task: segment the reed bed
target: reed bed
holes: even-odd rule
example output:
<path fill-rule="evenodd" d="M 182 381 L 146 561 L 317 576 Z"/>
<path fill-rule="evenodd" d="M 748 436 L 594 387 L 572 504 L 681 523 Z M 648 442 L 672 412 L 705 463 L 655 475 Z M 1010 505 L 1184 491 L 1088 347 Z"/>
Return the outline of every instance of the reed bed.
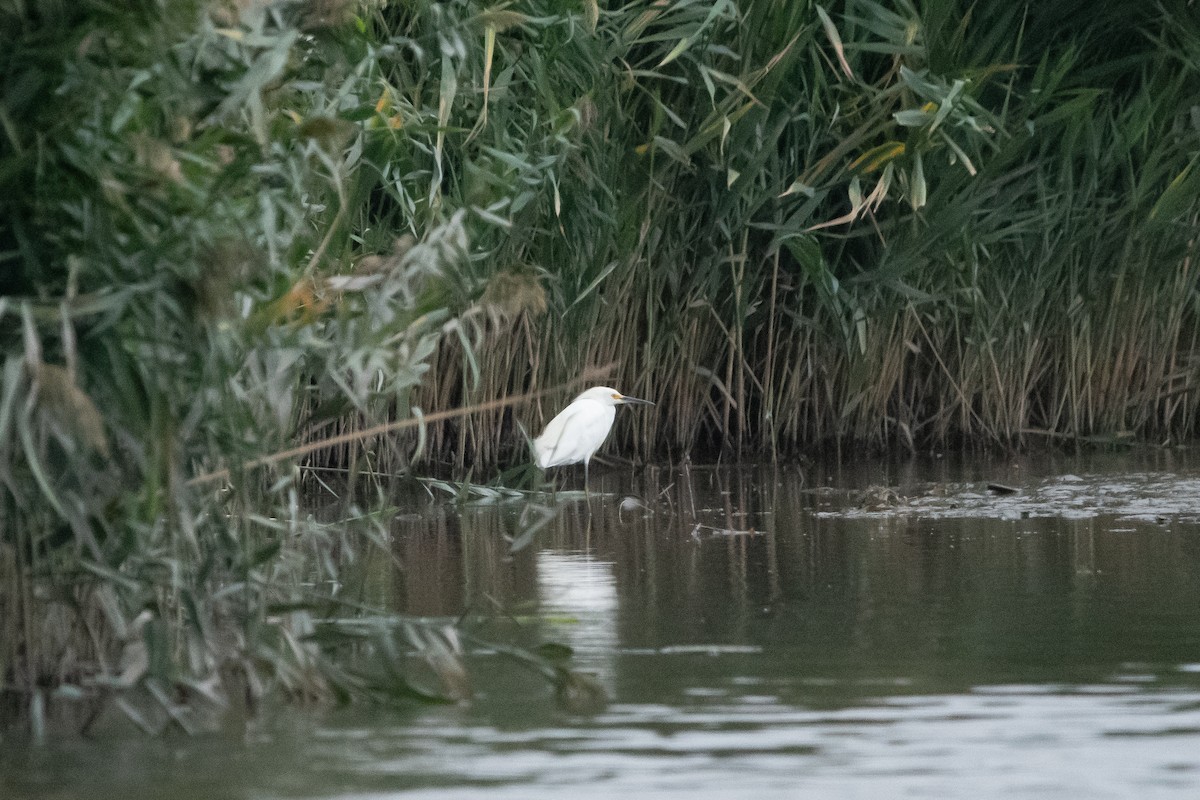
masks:
<path fill-rule="evenodd" d="M 604 9 L 591 39 L 552 49 L 557 22 L 528 23 L 501 33 L 481 64 L 469 53 L 460 66 L 461 169 L 467 175 L 520 137 L 537 145 L 538 111 L 571 110 L 564 155 L 523 163 L 524 183 L 542 186 L 489 249 L 477 285 L 507 279 L 514 264 L 546 292 L 547 310 L 516 308 L 516 317 L 481 334 L 468 355 L 462 341 L 444 339 L 416 396 L 424 408 L 491 398 L 564 382 L 582 368 L 612 364 L 609 382 L 632 394 L 653 396 L 660 408 L 618 428 L 618 447 L 635 458 L 782 457 L 848 444 L 880 450 L 975 445 L 1006 447 L 1128 438 L 1181 442 L 1195 438 L 1197 416 L 1195 279 L 1199 134 L 1188 110 L 1197 101 L 1196 22 L 1179 4 L 1129 5 L 1086 19 L 1057 7 L 853 2 L 828 10 L 810 4 L 716 3 Z M 521 458 L 520 427 L 534 432 L 568 397 L 430 429 L 428 451 L 460 472 Z M 483 111 L 461 92 L 466 75 L 483 84 L 488 69 L 539 98 L 533 109 L 501 109 L 505 98 L 493 93 L 483 129 L 466 125 Z M 1106 31 L 1117 22 L 1131 33 L 1114 48 Z"/>
<path fill-rule="evenodd" d="M 290 0 L 79 3 L 0 5 L 0 575 L 0 694 L 41 728 L 51 696 L 96 708 L 113 702 L 145 730 L 202 728 L 203 711 L 265 698 L 442 697 L 408 682 L 398 665 L 411 655 L 443 666 L 452 696 L 456 662 L 446 634 L 398 618 L 374 633 L 349 620 L 324 641 L 319 626 L 340 612 L 328 588 L 364 554 L 386 547 L 377 477 L 440 469 L 480 482 L 525 459 L 524 441 L 588 378 L 658 402 L 658 411 L 621 420 L 613 440 L 630 459 L 787 458 L 822 446 L 892 449 L 1122 439 L 1185 442 L 1197 435 L 1197 232 L 1200 220 L 1200 27 L 1187 1 L 1018 3 L 714 0 L 666 3 Z M 334 473 L 364 505 L 360 523 L 318 523 L 307 514 L 305 492 L 325 492 Z M 379 669 L 350 674 L 335 655 L 368 652 Z M 396 649 L 402 631 L 421 653 Z"/>

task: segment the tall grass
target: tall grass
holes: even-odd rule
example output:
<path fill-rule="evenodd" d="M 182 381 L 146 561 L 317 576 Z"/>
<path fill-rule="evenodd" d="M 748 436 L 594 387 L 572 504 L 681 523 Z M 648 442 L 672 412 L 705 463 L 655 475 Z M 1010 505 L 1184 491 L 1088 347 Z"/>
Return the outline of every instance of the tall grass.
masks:
<path fill-rule="evenodd" d="M 350 614 L 336 591 L 362 554 L 386 547 L 385 497 L 359 493 L 368 511 L 347 508 L 348 520 L 319 523 L 301 494 L 296 458 L 269 457 L 359 414 L 405 413 L 439 340 L 463 324 L 457 268 L 469 255 L 464 215 L 426 199 L 392 211 L 396 226 L 371 226 L 372 207 L 416 186 L 411 175 L 391 185 L 419 136 L 403 134 L 380 80 L 381 65 L 404 58 L 400 44 L 375 40 L 350 3 L 111 3 L 89 0 L 71 5 L 4 5 L 0 13 L 4 151 L 0 152 L 0 638 L 0 719 L 19 708 L 38 732 L 46 730 L 51 696 L 77 708 L 80 725 L 114 705 L 145 730 L 202 729 L 222 712 L 276 693 L 305 699 L 355 696 L 456 698 L 455 685 L 423 689 L 407 679 L 405 665 L 413 651 L 452 677 L 457 655 L 438 627 L 402 620 L 377 631 L 348 630 L 331 642 L 316 638 L 316 620 Z M 348 647 L 375 667 L 356 671 L 334 656 Z"/>
<path fill-rule="evenodd" d="M 418 398 L 429 407 L 554 385 L 587 366 L 613 365 L 611 383 L 659 401 L 659 410 L 618 429 L 621 449 L 639 458 L 691 452 L 786 455 L 836 443 L 913 448 L 972 442 L 1003 446 L 1134 435 L 1163 442 L 1196 435 L 1195 278 L 1198 155 L 1196 21 L 1183 4 L 1118 4 L 1099 15 L 1073 4 L 876 3 L 865 0 L 834 5 L 712 2 L 618 6 L 567 14 L 536 2 L 495 29 L 460 22 L 465 53 L 447 56 L 456 86 L 442 151 L 453 156 L 440 189 L 495 225 L 478 283 L 534 280 L 546 291 L 548 313 L 531 310 L 486 331 L 472 361 L 454 341 L 444 342 Z M 556 409 L 552 402 L 517 414 L 496 413 L 431 431 L 430 448 L 457 468 L 521 457 L 516 421 L 534 429 Z M 424 103 L 432 108 L 445 93 L 429 84 Z M 494 179 L 498 161 L 510 180 Z"/>
<path fill-rule="evenodd" d="M 326 589 L 349 563 L 385 542 L 373 515 L 346 527 L 312 522 L 300 493 L 327 489 L 300 465 L 337 467 L 354 478 L 443 462 L 462 475 L 525 458 L 522 437 L 554 412 L 582 371 L 659 402 L 658 411 L 621 422 L 617 438 L 631 457 L 782 456 L 833 443 L 913 449 L 959 441 L 1005 444 L 1133 435 L 1173 442 L 1196 435 L 1196 232 L 1200 219 L 1200 31 L 1187 3 L 1025 3 L 709 0 L 669 3 L 285 0 L 259 3 L 83 1 L 69 4 L 0 3 L 0 676 L 6 698 L 40 718 L 51 690 L 89 705 L 117 702 L 143 727 L 190 726 L 202 698 L 216 707 L 277 688 L 295 696 L 456 696 L 451 639 L 427 630 L 411 633 L 429 663 L 449 665 L 441 691 L 416 686 L 396 666 L 404 620 L 368 634 L 348 621 L 324 641 L 316 622 L 342 608 Z M 487 403 L 478 415 L 438 421 L 410 437 L 356 438 L 382 424 Z M 381 667 L 352 673 L 333 653 L 379 655 Z M 529 393 L 528 405 L 493 403 Z"/>

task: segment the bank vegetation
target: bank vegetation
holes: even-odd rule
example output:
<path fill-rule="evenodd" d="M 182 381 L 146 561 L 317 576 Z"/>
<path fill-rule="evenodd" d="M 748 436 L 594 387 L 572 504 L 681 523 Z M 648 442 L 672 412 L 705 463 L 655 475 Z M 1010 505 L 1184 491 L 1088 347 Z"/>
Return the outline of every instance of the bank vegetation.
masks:
<path fill-rule="evenodd" d="M 659 404 L 620 427 L 614 439 L 633 459 L 789 458 L 821 448 L 1021 447 L 1130 439 L 1179 444 L 1197 436 L 1200 189 L 1200 23 L 1187 0 L 1107 3 L 686 1 L 682 2 L 330 0 L 5 3 L 0 14 L 0 716 L 23 715 L 40 731 L 53 704 L 82 707 L 82 724 L 113 706 L 147 730 L 203 728 L 210 717 L 274 693 L 302 699 L 457 699 L 465 694 L 458 627 L 379 614 L 352 591 L 364 553 L 388 551 L 389 502 L 378 476 L 443 473 L 484 483 L 525 461 L 525 441 L 588 376 Z M 553 648 L 509 653 L 572 697 L 590 692 Z M 345 500 L 335 518 L 312 513 L 323 491 Z"/>

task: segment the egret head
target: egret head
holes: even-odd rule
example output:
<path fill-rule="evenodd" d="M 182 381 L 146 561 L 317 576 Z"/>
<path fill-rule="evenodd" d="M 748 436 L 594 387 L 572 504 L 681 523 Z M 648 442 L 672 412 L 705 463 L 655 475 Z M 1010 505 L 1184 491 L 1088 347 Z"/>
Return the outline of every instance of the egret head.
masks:
<path fill-rule="evenodd" d="M 590 400 L 607 405 L 638 404 L 655 405 L 650 401 L 626 396 L 612 388 L 600 386 L 591 388 L 581 393 L 575 400 Z"/>

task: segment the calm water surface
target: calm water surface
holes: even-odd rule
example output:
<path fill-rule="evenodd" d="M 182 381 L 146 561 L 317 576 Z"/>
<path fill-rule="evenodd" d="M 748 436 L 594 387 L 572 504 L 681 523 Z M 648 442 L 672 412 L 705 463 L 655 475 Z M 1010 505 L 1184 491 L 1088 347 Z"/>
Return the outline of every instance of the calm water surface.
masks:
<path fill-rule="evenodd" d="M 7 798 L 393 798 L 732 798 L 1191 798 L 1200 796 L 1200 468 L 1176 456 L 1157 454 L 1138 458 L 948 464 L 942 461 L 835 469 L 651 470 L 633 478 L 616 469 L 594 482 L 592 503 L 566 502 L 528 547 L 510 556 L 507 541 L 520 535 L 531 513 L 522 503 L 435 509 L 395 521 L 395 559 L 369 565 L 371 597 L 405 613 L 433 616 L 484 615 L 475 631 L 492 641 L 568 643 L 579 668 L 595 673 L 612 700 L 598 715 L 573 715 L 557 707 L 546 685 L 500 657 L 479 650 L 470 657 L 476 698 L 470 705 L 404 710 L 359 707 L 322 712 L 284 710 L 246 734 L 152 741 L 135 736 L 33 747 L 9 744 L 0 758 L 0 796 Z M 1020 493 L 1000 498 L 985 489 L 989 480 L 1011 485 Z"/>

